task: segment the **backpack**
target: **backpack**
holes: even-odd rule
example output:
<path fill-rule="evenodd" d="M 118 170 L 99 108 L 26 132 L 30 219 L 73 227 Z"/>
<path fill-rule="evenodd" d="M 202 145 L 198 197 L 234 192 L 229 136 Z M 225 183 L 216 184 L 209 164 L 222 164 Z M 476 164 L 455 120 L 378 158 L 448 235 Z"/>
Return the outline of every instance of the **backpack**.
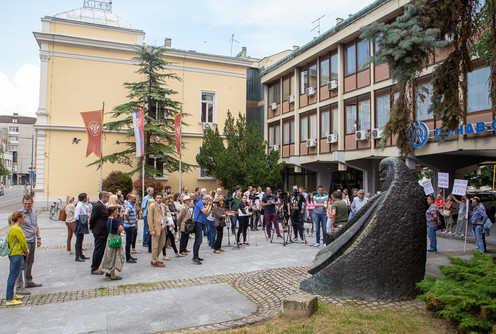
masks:
<path fill-rule="evenodd" d="M 67 207 L 64 207 L 61 211 L 60 209 L 59 216 L 59 221 L 64 221 L 64 223 L 67 217 L 67 213 L 66 215 L 65 208 Z"/>
<path fill-rule="evenodd" d="M 5 239 L 0 238 L 0 256 L 4 257 L 8 255 L 10 255 L 12 248 L 16 245 L 18 241 L 16 241 L 12 247 L 9 247 L 8 240 L 10 233 L 14 228 L 12 228 L 8 233 Z"/>

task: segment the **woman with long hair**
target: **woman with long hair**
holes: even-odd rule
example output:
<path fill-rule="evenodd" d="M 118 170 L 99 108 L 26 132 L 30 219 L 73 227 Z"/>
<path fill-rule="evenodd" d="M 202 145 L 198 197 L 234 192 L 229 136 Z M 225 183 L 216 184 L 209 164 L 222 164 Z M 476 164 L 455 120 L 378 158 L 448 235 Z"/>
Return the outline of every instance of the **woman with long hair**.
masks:
<path fill-rule="evenodd" d="M 461 197 L 461 200 L 457 200 L 456 196 L 452 195 L 452 199 L 459 204 L 457 222 L 455 227 L 455 231 L 454 233 L 463 237 L 465 236 L 465 232 L 467 220 L 466 216 L 467 208 L 466 204 L 467 196 L 465 195 Z"/>
<path fill-rule="evenodd" d="M 115 275 L 115 271 L 121 272 L 125 261 L 125 256 L 123 247 L 121 242 L 120 247 L 110 247 L 108 242 L 112 237 L 112 239 L 121 238 L 121 234 L 124 230 L 122 224 L 117 217 L 118 217 L 118 206 L 109 206 L 108 211 L 107 230 L 109 235 L 102 261 L 100 265 L 99 270 L 103 272 L 112 280 L 121 280 L 123 277 Z"/>
<path fill-rule="evenodd" d="M 164 204 L 167 206 L 172 217 L 174 226 L 166 226 L 166 239 L 167 241 L 162 249 L 163 256 L 163 260 L 170 260 L 166 255 L 166 248 L 169 241 L 170 245 L 175 253 L 175 257 L 184 257 L 178 250 L 175 241 L 175 231 L 177 228 L 178 224 L 176 208 L 173 199 L 173 195 L 168 195 L 164 200 Z M 173 228 L 174 232 L 170 230 Z"/>
<path fill-rule="evenodd" d="M 14 289 L 16 280 L 20 273 L 26 257 L 29 255 L 29 251 L 24 232 L 19 226 L 24 222 L 24 213 L 20 211 L 15 211 L 12 215 L 8 217 L 9 227 L 7 238 L 8 245 L 10 249 L 10 252 L 8 256 L 10 261 L 9 274 L 7 281 L 6 300 L 6 306 L 14 306 L 22 304 L 22 300 L 23 296 L 14 295 Z"/>
<path fill-rule="evenodd" d="M 248 245 L 248 242 L 246 241 L 247 235 L 247 230 L 249 223 L 249 218 L 252 213 L 250 211 L 250 207 L 248 203 L 247 202 L 247 196 L 243 195 L 241 199 L 241 201 L 238 208 L 238 216 L 239 226 L 237 234 L 237 241 L 238 245 L 241 245 L 240 238 L 241 234 L 243 234 L 243 244 Z"/>
<path fill-rule="evenodd" d="M 71 244 L 73 235 L 76 236 L 75 232 L 74 231 L 74 225 L 75 221 L 74 217 L 75 213 L 75 208 L 74 204 L 75 198 L 73 195 L 67 195 L 66 201 L 66 205 L 63 210 L 65 211 L 66 215 L 66 217 L 65 222 L 68 230 L 67 245 L 67 249 L 68 255 L 71 255 L 75 253 L 71 250 Z"/>
<path fill-rule="evenodd" d="M 445 220 L 445 224 L 446 228 L 444 232 L 450 234 L 454 233 L 453 232 L 453 223 L 454 223 L 452 215 L 452 210 L 453 202 L 452 197 L 454 197 L 453 195 L 449 195 L 447 199 L 444 203 L 444 211 L 443 215 Z"/>
<path fill-rule="evenodd" d="M 215 254 L 219 254 L 224 251 L 221 248 L 223 236 L 223 230 L 226 225 L 225 220 L 227 215 L 223 207 L 223 197 L 218 197 L 214 199 L 213 211 L 213 215 L 215 219 L 215 223 L 216 233 L 215 242 L 213 248 Z"/>

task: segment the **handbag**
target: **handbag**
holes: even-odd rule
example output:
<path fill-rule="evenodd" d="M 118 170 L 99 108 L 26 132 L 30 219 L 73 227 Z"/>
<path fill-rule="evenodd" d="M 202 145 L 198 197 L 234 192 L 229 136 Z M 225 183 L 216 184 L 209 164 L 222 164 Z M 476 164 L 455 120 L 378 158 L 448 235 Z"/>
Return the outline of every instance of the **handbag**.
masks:
<path fill-rule="evenodd" d="M 59 213 L 59 221 L 64 221 L 64 223 L 67 217 L 65 210 L 66 207 L 64 207 Z"/>
<path fill-rule="evenodd" d="M 194 221 L 190 218 L 188 218 L 185 222 L 185 232 L 188 233 L 193 233 L 195 230 L 196 226 L 196 222 Z"/>
<path fill-rule="evenodd" d="M 446 217 L 451 217 L 452 214 L 451 211 L 452 210 L 444 209 L 442 213 L 443 216 Z"/>
<path fill-rule="evenodd" d="M 112 234 L 109 235 L 108 246 L 111 248 L 120 248 L 122 244 L 122 240 L 119 234 L 118 235 L 117 233 L 115 238 L 112 237 Z M 112 232 L 112 225 L 113 219 L 111 219 L 110 228 L 110 232 Z"/>
<path fill-rule="evenodd" d="M 219 226 L 223 228 L 227 226 L 226 225 L 225 219 L 223 219 L 219 222 Z"/>

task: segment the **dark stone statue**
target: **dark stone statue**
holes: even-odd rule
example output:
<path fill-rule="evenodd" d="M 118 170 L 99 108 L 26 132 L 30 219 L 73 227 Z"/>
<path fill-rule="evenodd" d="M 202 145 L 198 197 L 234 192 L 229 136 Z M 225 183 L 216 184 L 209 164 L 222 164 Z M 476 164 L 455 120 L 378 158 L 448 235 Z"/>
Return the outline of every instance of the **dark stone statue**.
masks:
<path fill-rule="evenodd" d="M 412 298 L 417 294 L 416 283 L 422 280 L 425 273 L 426 251 L 426 226 L 425 211 L 427 207 L 423 190 L 411 172 L 400 158 L 390 157 L 381 161 L 379 168 L 383 185 L 382 192 L 372 198 L 341 228 L 333 234 L 335 240 L 318 253 L 309 271 L 313 276 L 302 282 L 300 288 L 310 293 L 336 297 L 392 301 Z"/>

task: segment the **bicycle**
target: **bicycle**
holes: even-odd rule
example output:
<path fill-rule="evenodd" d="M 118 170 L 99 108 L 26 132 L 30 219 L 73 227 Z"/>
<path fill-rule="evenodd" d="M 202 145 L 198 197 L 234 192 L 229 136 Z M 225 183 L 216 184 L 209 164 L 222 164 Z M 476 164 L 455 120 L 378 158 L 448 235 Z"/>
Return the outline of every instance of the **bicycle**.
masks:
<path fill-rule="evenodd" d="M 53 203 L 50 208 L 50 212 L 49 217 L 50 219 L 55 221 L 58 220 L 60 208 L 61 203 L 62 205 L 62 200 L 58 198 L 58 202 L 53 202 Z"/>

